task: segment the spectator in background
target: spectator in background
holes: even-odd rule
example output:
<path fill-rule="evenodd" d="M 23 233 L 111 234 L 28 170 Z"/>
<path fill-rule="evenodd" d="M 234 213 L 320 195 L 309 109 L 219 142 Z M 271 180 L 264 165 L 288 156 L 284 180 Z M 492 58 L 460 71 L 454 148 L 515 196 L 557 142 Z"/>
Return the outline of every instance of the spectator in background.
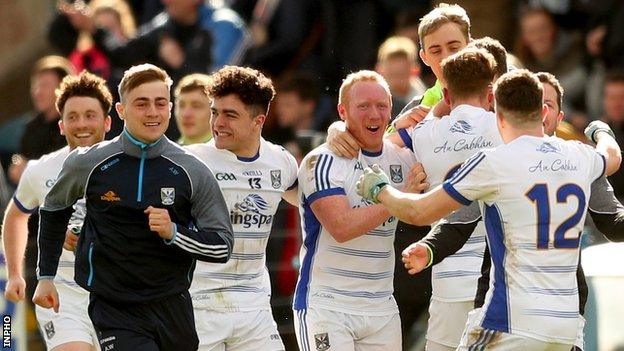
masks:
<path fill-rule="evenodd" d="M 624 72 L 619 71 L 610 73 L 606 76 L 603 95 L 604 93 L 603 103 L 605 113 L 601 119 L 609 124 L 615 134 L 618 144 L 624 142 Z M 624 198 L 624 170 L 621 169 L 608 178 L 614 189 L 615 196 L 622 201 Z"/>
<path fill-rule="evenodd" d="M 214 6 L 201 0 L 164 0 L 165 10 L 149 23 L 140 27 L 137 35 L 126 42 L 119 41 L 110 31 L 96 26 L 91 13 L 74 5 L 68 9 L 61 8 L 76 29 L 88 31 L 93 37 L 95 44 L 111 59 L 111 64 L 124 69 L 138 63 L 149 62 L 165 68 L 175 82 L 187 74 L 196 73 L 206 73 L 225 64 L 239 62 L 246 45 L 246 30 L 243 22 L 233 10 Z M 175 140 L 180 135 L 173 122 L 166 134 Z"/>
<path fill-rule="evenodd" d="M 212 137 L 210 124 L 211 112 L 211 100 L 208 95 L 208 91 L 212 80 L 210 76 L 204 74 L 196 73 L 185 76 L 182 78 L 174 90 L 175 106 L 175 115 L 177 126 L 181 136 L 177 143 L 184 146 L 199 143 L 204 143 L 209 141 Z"/>
<path fill-rule="evenodd" d="M 274 107 L 275 118 L 271 118 L 273 120 L 271 124 L 264 134 L 266 139 L 285 147 L 299 160 L 312 148 L 309 144 L 316 133 L 315 126 L 315 112 L 318 104 L 319 96 L 318 89 L 313 78 L 300 73 L 293 76 L 285 78 L 277 84 L 277 92 Z"/>
<path fill-rule="evenodd" d="M 187 73 L 208 72 L 225 64 L 239 62 L 245 46 L 245 25 L 235 12 L 223 7 L 218 7 L 200 0 L 164 0 L 165 10 L 147 24 L 139 28 L 137 36 L 125 43 L 121 42 L 110 32 L 96 25 L 92 14 L 74 4 L 70 9 L 61 8 L 76 29 L 86 30 L 92 34 L 95 42 L 109 57 L 114 64 L 125 68 L 140 61 L 147 61 L 163 65 L 177 80 Z"/>
<path fill-rule="evenodd" d="M 419 77 L 420 70 L 420 66 L 417 61 L 417 50 L 416 46 L 412 40 L 406 37 L 393 36 L 387 39 L 379 48 L 376 67 L 376 71 L 382 75 L 389 84 L 392 96 L 392 116 L 397 116 L 402 109 L 415 97 L 424 93 L 427 88 Z"/>
<path fill-rule="evenodd" d="M 314 0 L 283 0 L 279 1 L 263 0 L 252 1 L 246 0 L 238 0 L 234 6 L 244 11 L 254 5 L 249 19 L 251 35 L 251 45 L 244 59 L 245 63 L 273 76 L 278 76 L 288 68 L 294 68 L 303 58 L 299 57 L 298 51 L 311 29 L 315 19 L 313 6 Z"/>
<path fill-rule="evenodd" d="M 566 91 L 562 109 L 568 111 L 578 110 L 584 107 L 584 83 L 587 78 L 587 74 L 582 64 L 583 54 L 581 39 L 576 33 L 568 32 L 558 28 L 552 15 L 542 8 L 526 8 L 522 13 L 520 19 L 520 35 L 516 46 L 515 53 L 527 69 L 536 72 L 543 71 L 551 73 L 558 77 L 559 81 Z"/>
<path fill-rule="evenodd" d="M 128 41 L 130 37 L 134 36 L 136 29 L 135 21 L 130 8 L 125 0 L 92 0 L 87 7 L 78 3 L 71 5 L 63 2 L 59 2 L 59 12 L 53 20 L 48 33 L 48 40 L 68 57 L 78 72 L 86 70 L 105 79 L 115 101 L 120 100 L 117 91 L 117 87 L 123 75 L 124 68 L 112 64 L 101 48 L 96 46 L 92 37 L 88 31 L 77 31 L 69 20 L 74 17 L 65 14 L 78 10 L 92 13 L 94 26 L 107 30 L 118 43 L 122 44 Z M 113 124 L 107 135 L 109 139 L 118 135 L 123 128 L 123 121 L 118 118 L 112 118 Z M 112 111 L 114 117 L 116 117 L 116 111 Z"/>
<path fill-rule="evenodd" d="M 20 142 L 19 155 L 14 155 L 8 172 L 11 183 L 17 184 L 25 166 L 27 160 L 38 158 L 43 155 L 63 147 L 66 143 L 65 138 L 59 134 L 58 120 L 60 116 L 55 106 L 55 91 L 64 77 L 74 73 L 72 65 L 68 60 L 60 56 L 50 55 L 42 58 L 36 62 L 31 74 L 31 97 L 35 109 L 34 116 L 25 126 Z"/>

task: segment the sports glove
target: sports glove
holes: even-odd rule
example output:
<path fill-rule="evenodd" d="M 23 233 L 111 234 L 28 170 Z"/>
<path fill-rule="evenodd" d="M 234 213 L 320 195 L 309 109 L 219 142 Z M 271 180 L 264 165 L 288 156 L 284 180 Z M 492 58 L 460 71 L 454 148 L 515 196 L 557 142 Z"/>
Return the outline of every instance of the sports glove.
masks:
<path fill-rule="evenodd" d="M 359 180 L 356 184 L 357 189 L 357 193 L 365 199 L 373 202 L 374 203 L 378 203 L 377 196 L 384 187 L 390 183 L 388 176 L 382 171 L 378 164 L 376 164 L 371 167 L 367 167 L 364 171 L 364 174 L 360 176 Z"/>
<path fill-rule="evenodd" d="M 602 121 L 597 120 L 593 121 L 585 128 L 584 133 L 587 138 L 596 144 L 597 142 L 595 138 L 597 132 L 601 131 L 606 133 L 610 135 L 614 138 L 616 138 L 612 130 L 608 124 Z"/>

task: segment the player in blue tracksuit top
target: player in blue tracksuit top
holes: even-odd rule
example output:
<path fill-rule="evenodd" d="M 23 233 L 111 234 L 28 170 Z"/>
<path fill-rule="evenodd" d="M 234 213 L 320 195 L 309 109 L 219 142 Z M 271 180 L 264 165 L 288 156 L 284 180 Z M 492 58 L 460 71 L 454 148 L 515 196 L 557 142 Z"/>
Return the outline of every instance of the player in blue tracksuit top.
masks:
<path fill-rule="evenodd" d="M 39 281 L 33 301 L 42 307 L 58 310 L 59 300 L 51 278 L 55 276 L 69 218 L 75 201 L 84 196 L 86 200 L 87 213 L 76 251 L 75 281 L 90 292 L 89 315 L 97 332 L 102 350 L 196 350 L 198 342 L 188 290 L 196 260 L 224 263 L 229 259 L 233 245 L 233 235 L 227 208 L 216 181 L 207 167 L 201 161 L 163 136 L 170 119 L 170 79 L 163 69 L 146 64 L 129 68 L 119 86 L 121 102 L 115 105 L 125 124 L 124 132 L 112 141 L 98 144 L 88 149 L 79 149 L 69 155 L 64 164 L 56 184 L 50 191 L 41 210 L 38 275 Z"/>

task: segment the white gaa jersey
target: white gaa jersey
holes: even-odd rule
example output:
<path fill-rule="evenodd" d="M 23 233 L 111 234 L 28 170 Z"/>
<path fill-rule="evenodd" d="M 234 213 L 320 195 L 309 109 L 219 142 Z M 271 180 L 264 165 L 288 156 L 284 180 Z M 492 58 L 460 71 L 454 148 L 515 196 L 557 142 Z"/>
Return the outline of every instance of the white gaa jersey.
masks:
<path fill-rule="evenodd" d="M 30 214 L 37 210 L 39 206 L 43 205 L 46 195 L 55 183 L 64 161 L 69 154 L 71 149 L 67 146 L 54 152 L 47 154 L 36 160 L 29 160 L 23 173 L 13 198 L 15 204 L 22 212 Z M 63 249 L 60 258 L 57 273 L 54 280 L 57 286 L 62 285 L 85 294 L 89 293 L 80 287 L 74 280 L 74 261 L 75 257 L 73 252 Z M 86 208 L 84 199 L 80 199 L 74 206 L 74 212 L 69 222 L 81 225 L 84 220 L 85 212 Z"/>
<path fill-rule="evenodd" d="M 442 185 L 448 194 L 465 205 L 478 199 L 485 223 L 492 264 L 490 284 L 483 308 L 479 311 L 478 319 L 482 327 L 545 341 L 572 344 L 576 338 L 579 319 L 579 303 L 576 273 L 579 255 L 579 243 L 590 195 L 591 183 L 604 174 L 605 158 L 589 146 L 573 141 L 564 141 L 555 137 L 542 137 L 522 136 L 493 150 L 482 151 L 467 161 L 457 173 Z"/>
<path fill-rule="evenodd" d="M 477 107 L 466 105 L 460 105 L 451 111 L 450 115 L 440 119 L 436 118 L 425 120 L 419 124 L 409 133 L 405 129 L 399 132 L 406 146 L 413 150 L 418 160 L 423 166 L 432 189 L 441 184 L 447 179 L 469 158 L 481 150 L 494 147 L 503 144 L 497 126 L 495 113 Z M 485 227 L 481 221 L 471 236 L 463 247 L 457 252 L 432 267 L 432 298 L 440 301 L 451 302 L 474 300 L 485 248 Z"/>
<path fill-rule="evenodd" d="M 224 264 L 209 263 L 197 261 L 192 284 L 190 290 L 194 307 L 225 312 L 246 311 L 270 309 L 271 286 L 268 272 L 266 268 L 266 257 L 265 253 L 275 214 L 284 192 L 297 184 L 297 164 L 295 158 L 283 148 L 261 139 L 258 156 L 251 158 L 238 157 L 230 151 L 215 148 L 214 139 L 207 143 L 190 145 L 186 148 L 199 157 L 213 172 L 221 190 L 229 211 L 235 238 L 233 250 L 230 260 Z"/>
<path fill-rule="evenodd" d="M 377 164 L 388 174 L 394 187 L 402 189 L 409 171 L 416 161 L 412 152 L 384 140 L 383 151 L 374 154 L 363 152 L 355 159 L 348 159 L 337 156 L 330 151 L 326 145 L 322 145 L 310 152 L 303 160 L 299 170 L 300 212 L 303 236 L 303 244 L 300 251 L 301 266 L 294 299 L 294 310 L 302 310 L 310 306 L 323 308 L 350 314 L 378 316 L 393 314 L 399 312 L 393 296 L 394 251 L 393 244 L 397 221 L 393 216 L 376 228 L 361 236 L 343 243 L 337 242 L 321 224 L 311 209 L 311 204 L 322 197 L 334 195 L 345 195 L 352 208 L 372 205 L 357 194 L 356 185 L 365 167 Z"/>

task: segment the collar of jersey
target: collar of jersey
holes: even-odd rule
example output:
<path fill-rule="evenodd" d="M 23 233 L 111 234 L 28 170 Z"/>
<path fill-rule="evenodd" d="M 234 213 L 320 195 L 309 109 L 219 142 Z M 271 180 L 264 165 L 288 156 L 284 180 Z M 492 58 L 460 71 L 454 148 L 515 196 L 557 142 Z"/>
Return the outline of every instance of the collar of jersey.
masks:
<path fill-rule="evenodd" d="M 363 155 L 369 157 L 378 157 L 382 155 L 383 151 L 383 147 L 382 145 L 382 149 L 376 152 L 367 151 L 363 149 L 361 149 L 362 156 Z"/>
<path fill-rule="evenodd" d="M 154 153 L 158 154 L 160 148 L 155 147 L 162 144 L 161 142 L 165 137 L 163 136 L 155 142 L 148 144 L 140 141 L 131 135 L 129 131 L 125 127 L 121 135 L 130 143 L 124 143 L 126 146 L 124 151 L 130 155 L 137 157 L 141 157 L 141 153 L 146 150 L 147 154 L 147 158 L 151 158 L 150 156 L 154 155 Z"/>

